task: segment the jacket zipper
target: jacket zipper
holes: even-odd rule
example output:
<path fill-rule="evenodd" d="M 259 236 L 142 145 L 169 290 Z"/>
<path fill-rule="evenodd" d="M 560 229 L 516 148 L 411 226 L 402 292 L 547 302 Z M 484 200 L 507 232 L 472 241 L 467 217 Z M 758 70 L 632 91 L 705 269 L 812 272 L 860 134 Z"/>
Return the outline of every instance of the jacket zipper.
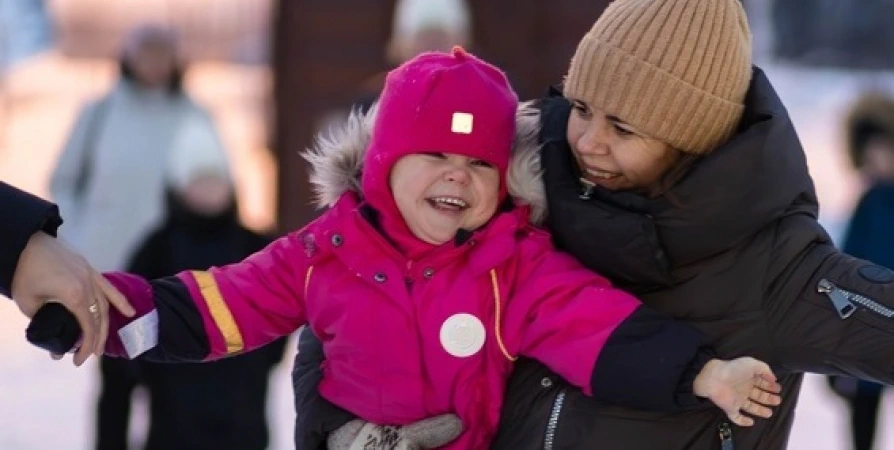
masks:
<path fill-rule="evenodd" d="M 563 388 L 557 395 L 554 401 L 550 414 L 545 435 L 544 444 L 544 450 L 552 450 L 554 445 L 555 436 L 561 411 L 563 407 L 566 393 Z"/>
<path fill-rule="evenodd" d="M 894 310 L 867 297 L 840 288 L 830 281 L 826 279 L 821 279 L 817 287 L 817 291 L 827 295 L 842 320 L 847 319 L 857 311 L 858 305 L 886 318 L 894 318 Z"/>
<path fill-rule="evenodd" d="M 721 445 L 721 450 L 734 450 L 734 445 L 731 426 L 728 422 L 721 422 L 718 427 L 718 431 L 720 439 Z"/>

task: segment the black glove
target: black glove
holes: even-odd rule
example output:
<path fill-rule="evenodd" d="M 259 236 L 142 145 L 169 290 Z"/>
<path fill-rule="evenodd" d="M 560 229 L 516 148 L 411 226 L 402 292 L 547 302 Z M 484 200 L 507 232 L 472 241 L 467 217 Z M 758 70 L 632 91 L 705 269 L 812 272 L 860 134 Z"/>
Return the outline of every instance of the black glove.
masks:
<path fill-rule="evenodd" d="M 75 350 L 82 333 L 76 317 L 61 304 L 52 302 L 48 302 L 37 311 L 26 330 L 26 339 L 34 345 L 48 351 L 53 354 L 60 355 Z"/>

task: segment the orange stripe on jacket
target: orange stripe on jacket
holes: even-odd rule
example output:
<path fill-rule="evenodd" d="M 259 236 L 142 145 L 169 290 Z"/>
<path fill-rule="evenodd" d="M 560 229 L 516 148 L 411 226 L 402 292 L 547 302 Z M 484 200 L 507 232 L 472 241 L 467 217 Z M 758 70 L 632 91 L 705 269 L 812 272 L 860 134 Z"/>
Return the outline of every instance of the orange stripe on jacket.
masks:
<path fill-rule="evenodd" d="M 193 271 L 190 274 L 193 276 L 215 324 L 220 331 L 226 344 L 227 354 L 238 353 L 244 349 L 244 341 L 233 316 L 230 310 L 225 302 L 215 279 L 212 274 L 207 272 Z"/>

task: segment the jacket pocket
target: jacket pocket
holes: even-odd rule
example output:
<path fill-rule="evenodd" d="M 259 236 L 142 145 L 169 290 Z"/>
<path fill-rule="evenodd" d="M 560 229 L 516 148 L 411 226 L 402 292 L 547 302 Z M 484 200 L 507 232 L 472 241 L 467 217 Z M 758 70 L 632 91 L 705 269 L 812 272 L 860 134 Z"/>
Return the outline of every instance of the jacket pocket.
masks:
<path fill-rule="evenodd" d="M 552 447 L 543 447 L 549 450 L 582 450 L 592 448 L 603 450 L 652 450 L 658 448 L 666 450 L 709 449 L 721 449 L 718 434 L 718 425 L 723 414 L 715 407 L 678 413 L 662 413 L 624 408 L 597 402 L 571 387 L 565 391 L 563 403 L 559 411 L 552 436 Z"/>
<path fill-rule="evenodd" d="M 843 288 L 823 277 L 816 286 L 817 292 L 825 295 L 841 320 L 847 320 L 854 316 L 869 325 L 880 326 L 885 329 L 894 329 L 894 309 L 872 298 Z"/>
<path fill-rule="evenodd" d="M 773 316 L 772 330 L 781 362 L 787 370 L 832 375 L 845 375 L 887 384 L 894 383 L 894 272 L 845 254 L 834 252 L 819 252 L 812 262 L 816 265 L 809 282 L 801 285 L 794 296 L 779 297 L 780 309 Z M 805 270 L 815 266 L 809 263 Z"/>
<path fill-rule="evenodd" d="M 539 362 L 526 358 L 520 358 L 516 364 L 513 373 L 508 382 L 499 424 L 499 428 L 490 450 L 542 450 L 546 444 L 547 434 L 551 427 L 554 435 L 561 420 L 558 414 L 554 416 L 555 404 L 559 403 L 559 415 L 564 409 L 564 398 L 571 389 L 567 383 Z"/>

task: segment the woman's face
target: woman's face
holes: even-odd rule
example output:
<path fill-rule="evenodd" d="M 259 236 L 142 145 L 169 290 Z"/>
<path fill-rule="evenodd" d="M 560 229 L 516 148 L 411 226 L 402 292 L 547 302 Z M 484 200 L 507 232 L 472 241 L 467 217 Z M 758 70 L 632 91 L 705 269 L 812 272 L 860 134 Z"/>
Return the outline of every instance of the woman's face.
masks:
<path fill-rule="evenodd" d="M 619 118 L 611 116 L 581 100 L 569 99 L 573 106 L 567 129 L 567 139 L 578 163 L 584 178 L 596 184 L 612 190 L 649 190 L 656 186 L 666 172 L 679 160 L 681 153 L 664 142 L 646 136 L 634 127 L 624 122 Z"/>
<path fill-rule="evenodd" d="M 162 87 L 168 83 L 176 68 L 176 56 L 174 48 L 170 43 L 159 41 L 148 41 L 141 44 L 129 57 L 129 63 L 133 70 L 134 75 L 139 82 L 145 86 L 151 88 Z"/>

